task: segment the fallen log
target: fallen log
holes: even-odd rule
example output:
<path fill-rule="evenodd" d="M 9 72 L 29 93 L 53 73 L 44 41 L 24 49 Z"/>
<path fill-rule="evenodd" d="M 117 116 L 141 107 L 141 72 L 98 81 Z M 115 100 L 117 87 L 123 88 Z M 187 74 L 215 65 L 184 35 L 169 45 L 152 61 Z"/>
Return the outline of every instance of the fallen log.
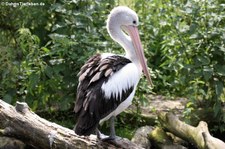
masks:
<path fill-rule="evenodd" d="M 167 129 L 168 131 L 181 138 L 193 144 L 199 148 L 200 149 L 224 149 L 225 147 L 225 143 L 222 141 L 210 135 L 208 128 L 207 123 L 203 121 L 200 121 L 197 127 L 194 127 L 183 122 L 178 119 L 174 114 L 170 113 L 163 113 L 163 112 L 158 114 L 159 120 L 163 127 Z"/>
<path fill-rule="evenodd" d="M 122 138 L 116 141 L 106 142 L 101 141 L 97 139 L 95 135 L 87 136 L 89 137 L 80 136 L 76 135 L 73 130 L 63 127 L 55 123 L 50 122 L 40 117 L 30 110 L 27 104 L 23 102 L 17 102 L 15 107 L 8 104 L 2 100 L 0 100 L 0 135 L 3 136 L 12 137 L 20 140 L 26 144 L 33 146 L 34 148 L 51 149 L 60 149 L 65 148 L 63 149 L 92 148 L 131 148 L 136 149 L 141 148 L 127 139 Z"/>

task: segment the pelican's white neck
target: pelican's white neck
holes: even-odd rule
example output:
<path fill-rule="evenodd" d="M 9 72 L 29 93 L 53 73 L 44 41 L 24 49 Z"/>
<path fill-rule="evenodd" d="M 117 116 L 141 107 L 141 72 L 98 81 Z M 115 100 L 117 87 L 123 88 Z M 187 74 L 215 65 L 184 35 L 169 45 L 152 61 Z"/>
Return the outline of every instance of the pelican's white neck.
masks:
<path fill-rule="evenodd" d="M 107 21 L 107 29 L 112 39 L 119 43 L 125 50 L 126 52 L 126 57 L 132 61 L 136 66 L 141 74 L 142 69 L 147 78 L 150 84 L 152 85 L 152 83 L 149 72 L 148 71 L 146 60 L 144 54 L 143 48 L 141 44 L 140 37 L 139 35 L 137 25 L 138 27 L 138 17 L 136 13 L 137 12 L 135 12 L 129 8 L 124 6 L 118 6 L 111 11 Z M 124 33 L 124 31 L 129 34 L 128 35 Z"/>
<path fill-rule="evenodd" d="M 107 22 L 107 28 L 108 32 L 113 40 L 119 43 L 124 49 L 126 53 L 125 57 L 126 57 L 132 61 L 132 62 L 137 63 L 138 63 L 137 57 L 135 51 L 133 44 L 130 37 L 124 33 L 121 27 L 123 26 L 121 25 L 120 24 L 109 17 L 108 21 Z"/>

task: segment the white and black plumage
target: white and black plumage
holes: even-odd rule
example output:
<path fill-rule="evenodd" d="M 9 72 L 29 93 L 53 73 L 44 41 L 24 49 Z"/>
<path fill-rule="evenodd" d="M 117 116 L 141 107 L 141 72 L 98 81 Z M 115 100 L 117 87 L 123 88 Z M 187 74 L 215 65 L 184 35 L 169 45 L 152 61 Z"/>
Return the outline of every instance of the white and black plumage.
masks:
<path fill-rule="evenodd" d="M 137 28 L 138 24 L 138 17 L 136 13 L 132 10 L 124 6 L 120 6 L 113 9 L 108 17 L 107 24 L 107 29 L 112 39 L 119 43 L 126 51 L 126 55 L 124 56 L 106 53 L 102 54 L 97 54 L 89 59 L 81 69 L 78 75 L 79 77 L 79 84 L 77 90 L 77 95 L 76 102 L 74 110 L 76 114 L 77 118 L 77 123 L 74 130 L 76 134 L 81 135 L 89 135 L 94 132 L 97 128 L 98 124 L 102 122 L 111 118 L 111 134 L 109 138 L 115 138 L 115 133 L 113 119 L 114 117 L 126 109 L 132 102 L 136 87 L 143 71 L 145 74 L 150 84 L 152 84 L 150 76 L 147 70 L 147 66 Z"/>

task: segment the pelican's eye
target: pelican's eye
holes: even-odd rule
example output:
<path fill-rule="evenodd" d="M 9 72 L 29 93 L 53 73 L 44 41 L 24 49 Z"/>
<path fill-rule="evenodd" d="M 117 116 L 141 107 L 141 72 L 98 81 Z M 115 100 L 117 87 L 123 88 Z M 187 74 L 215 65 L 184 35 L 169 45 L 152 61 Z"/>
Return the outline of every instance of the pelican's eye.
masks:
<path fill-rule="evenodd" d="M 134 19 L 133 24 L 136 24 L 136 21 Z"/>

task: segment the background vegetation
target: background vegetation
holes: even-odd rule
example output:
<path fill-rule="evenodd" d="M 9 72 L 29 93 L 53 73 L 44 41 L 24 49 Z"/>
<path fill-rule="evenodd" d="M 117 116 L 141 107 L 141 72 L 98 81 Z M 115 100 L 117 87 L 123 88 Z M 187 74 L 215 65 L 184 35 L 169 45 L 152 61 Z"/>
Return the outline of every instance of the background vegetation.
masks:
<path fill-rule="evenodd" d="M 138 0 L 125 0 L 121 1 L 101 0 L 94 1 L 90 0 L 42 0 L 43 6 L 11 6 L 7 5 L 8 0 L 2 0 L 0 10 L 0 98 L 9 103 L 13 104 L 17 101 L 26 101 L 32 109 L 47 118 L 57 120 L 68 127 L 73 127 L 74 121 L 65 121 L 71 119 L 76 91 L 77 81 L 77 74 L 80 68 L 88 58 L 96 52 L 105 52 L 122 53 L 121 47 L 112 41 L 107 33 L 105 26 L 107 16 L 112 8 L 118 5 L 127 5 L 135 10 L 138 14 L 140 18 L 140 26 L 141 36 L 149 66 L 153 75 L 153 80 L 155 87 L 151 90 L 147 85 L 145 78 L 141 80 L 135 99 L 135 105 L 147 104 L 148 94 L 159 94 L 171 97 L 180 96 L 188 98 L 189 101 L 183 114 L 187 122 L 199 121 L 203 117 L 199 117 L 196 113 L 199 109 L 203 109 L 208 114 L 205 119 L 210 125 L 210 129 L 219 132 L 225 132 L 225 121 L 224 106 L 225 96 L 224 94 L 225 72 L 225 3 L 221 0 L 211 0 L 207 1 L 195 0 L 150 0 L 146 1 Z M 124 129 L 136 128 L 139 125 L 134 126 L 128 126 Z M 140 119 L 136 119 L 135 124 L 139 124 Z M 126 117 L 122 117 L 121 122 L 126 119 Z M 28 1 L 31 2 L 36 2 L 40 3 L 40 1 Z M 22 0 L 26 2 L 29 0 Z"/>

